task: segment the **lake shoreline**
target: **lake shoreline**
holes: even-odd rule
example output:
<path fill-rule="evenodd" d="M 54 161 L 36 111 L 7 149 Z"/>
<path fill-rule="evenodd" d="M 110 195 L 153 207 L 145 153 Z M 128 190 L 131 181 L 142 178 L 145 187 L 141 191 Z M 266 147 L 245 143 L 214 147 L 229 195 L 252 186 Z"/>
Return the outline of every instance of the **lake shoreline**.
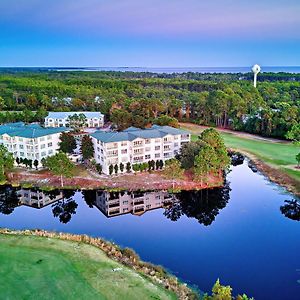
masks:
<path fill-rule="evenodd" d="M 103 238 L 96 238 L 85 235 L 75 235 L 77 234 L 51 232 L 43 230 L 12 230 L 4 228 L 0 228 L 0 235 L 15 236 L 28 236 L 42 238 L 53 239 L 86 244 L 93 246 L 105 253 L 107 257 L 129 268 L 135 272 L 144 276 L 153 283 L 163 288 L 176 294 L 179 299 L 198 299 L 197 293 L 190 288 L 184 283 L 180 282 L 175 276 L 168 273 L 163 267 L 142 261 L 136 253 L 132 249 L 126 248 L 122 249 L 117 245 L 102 239 Z"/>
<path fill-rule="evenodd" d="M 249 163 L 255 166 L 259 172 L 263 174 L 267 179 L 276 184 L 277 184 L 298 197 L 300 197 L 300 185 L 298 181 L 292 178 L 284 172 L 281 171 L 281 170 L 274 167 L 263 161 L 256 156 L 255 155 L 243 150 L 237 149 L 229 149 L 239 152 L 244 155 L 249 159 Z"/>
<path fill-rule="evenodd" d="M 56 176 L 45 170 L 41 171 L 31 171 L 18 169 L 17 171 L 9 172 L 7 175 L 7 182 L 4 184 L 9 184 L 13 186 L 20 186 L 26 188 L 40 188 L 45 190 L 58 189 L 78 189 L 82 190 L 99 189 L 104 189 L 110 191 L 133 190 L 159 190 L 182 191 L 200 190 L 210 188 L 215 188 L 222 187 L 225 179 L 217 177 L 210 177 L 208 183 L 202 183 L 197 181 L 193 181 L 192 175 L 187 171 L 183 179 L 168 179 L 163 175 L 162 171 L 147 172 L 139 173 L 131 173 L 119 175 L 107 176 L 90 174 L 83 177 L 77 176 L 70 178 L 64 178 L 64 187 L 61 186 L 60 177 Z"/>

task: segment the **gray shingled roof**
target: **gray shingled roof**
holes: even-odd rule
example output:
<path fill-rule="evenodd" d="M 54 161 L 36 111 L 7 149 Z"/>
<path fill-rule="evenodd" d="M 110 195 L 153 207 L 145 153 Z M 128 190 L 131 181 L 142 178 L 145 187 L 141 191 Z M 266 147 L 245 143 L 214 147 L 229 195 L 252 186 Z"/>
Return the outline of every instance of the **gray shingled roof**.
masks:
<path fill-rule="evenodd" d="M 150 128 L 146 129 L 140 129 L 131 127 L 121 132 L 111 132 L 97 131 L 90 135 L 93 137 L 105 143 L 113 142 L 128 141 L 132 141 L 138 138 L 150 139 L 153 138 L 161 138 L 169 134 L 174 135 L 185 134 L 189 134 L 186 131 L 179 129 L 167 126 L 162 126 L 154 125 Z"/>

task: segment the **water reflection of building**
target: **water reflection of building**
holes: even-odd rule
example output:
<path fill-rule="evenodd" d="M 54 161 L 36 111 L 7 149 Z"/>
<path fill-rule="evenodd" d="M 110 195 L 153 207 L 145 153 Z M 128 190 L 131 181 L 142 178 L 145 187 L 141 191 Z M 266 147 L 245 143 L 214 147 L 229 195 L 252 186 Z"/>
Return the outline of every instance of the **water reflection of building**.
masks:
<path fill-rule="evenodd" d="M 115 192 L 97 191 L 96 194 L 95 206 L 101 210 L 105 215 L 109 217 L 130 213 L 137 215 L 140 215 L 149 210 L 150 210 L 167 206 L 171 204 L 173 200 L 173 196 L 167 192 L 163 191 L 153 192 Z"/>
<path fill-rule="evenodd" d="M 25 205 L 30 206 L 36 208 L 41 208 L 48 205 L 56 202 L 62 199 L 63 199 L 63 195 L 62 191 L 45 192 L 40 190 L 34 189 L 19 189 L 21 190 L 17 190 L 17 194 L 19 201 L 19 205 Z"/>

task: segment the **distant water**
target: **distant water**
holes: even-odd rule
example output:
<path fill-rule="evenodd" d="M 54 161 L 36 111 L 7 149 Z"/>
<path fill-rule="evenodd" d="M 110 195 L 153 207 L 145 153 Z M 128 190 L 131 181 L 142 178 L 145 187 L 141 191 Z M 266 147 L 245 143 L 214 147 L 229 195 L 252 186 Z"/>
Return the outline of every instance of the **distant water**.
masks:
<path fill-rule="evenodd" d="M 140 67 L 88 67 L 76 68 L 78 67 L 70 68 L 47 68 L 48 70 L 65 71 L 105 71 L 138 72 L 165 73 L 169 74 L 174 73 L 183 73 L 187 72 L 204 73 L 246 73 L 251 72 L 251 67 L 249 66 L 247 67 L 197 67 L 175 68 L 162 68 Z M 262 66 L 262 72 L 272 72 L 276 73 L 281 72 L 296 73 L 300 73 L 300 66 Z"/>

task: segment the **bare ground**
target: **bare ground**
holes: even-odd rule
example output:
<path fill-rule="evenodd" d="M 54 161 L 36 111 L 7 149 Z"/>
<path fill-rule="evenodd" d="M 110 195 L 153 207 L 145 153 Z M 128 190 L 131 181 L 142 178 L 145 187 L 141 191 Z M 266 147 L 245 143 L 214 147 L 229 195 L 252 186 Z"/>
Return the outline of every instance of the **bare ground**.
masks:
<path fill-rule="evenodd" d="M 193 181 L 191 174 L 186 173 L 183 179 L 177 179 L 173 181 L 172 179 L 167 179 L 161 171 L 154 171 L 151 173 L 145 172 L 141 173 L 116 175 L 110 176 L 93 174 L 92 172 L 86 172 L 81 176 L 76 176 L 72 178 L 64 178 L 64 187 L 87 189 L 115 189 L 138 190 L 166 190 L 170 189 L 177 190 L 193 190 L 202 189 L 210 187 L 217 187 L 222 186 L 222 180 L 217 177 L 210 177 L 208 183 L 201 184 L 200 182 Z M 50 172 L 45 170 L 41 171 L 33 171 L 22 169 L 17 169 L 17 170 L 8 174 L 8 183 L 15 185 L 42 187 L 53 187 L 60 188 L 61 186 L 60 178 L 51 174 Z"/>

